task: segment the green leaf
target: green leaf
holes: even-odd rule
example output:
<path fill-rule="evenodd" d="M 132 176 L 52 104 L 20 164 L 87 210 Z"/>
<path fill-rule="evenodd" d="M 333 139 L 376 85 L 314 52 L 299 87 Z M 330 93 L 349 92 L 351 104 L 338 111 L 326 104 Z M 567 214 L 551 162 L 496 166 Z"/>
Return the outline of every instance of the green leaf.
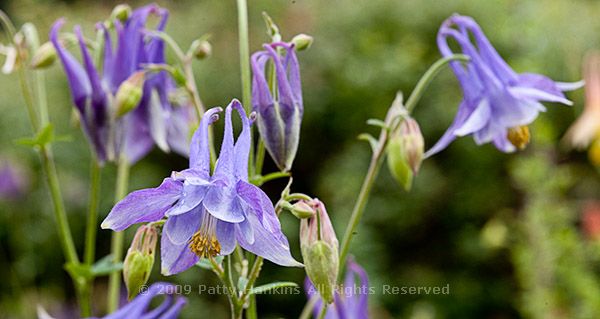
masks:
<path fill-rule="evenodd" d="M 275 282 L 271 283 L 255 287 L 254 287 L 250 290 L 250 294 L 260 294 L 266 292 L 270 290 L 286 287 L 298 287 L 298 284 L 297 284 L 293 282 Z"/>
<path fill-rule="evenodd" d="M 107 255 L 99 260 L 92 266 L 91 270 L 91 274 L 95 277 L 107 275 L 113 273 L 113 272 L 122 270 L 123 266 L 123 262 L 115 263 L 112 260 L 112 255 Z"/>
<path fill-rule="evenodd" d="M 17 144 L 32 147 L 43 146 L 51 143 L 55 141 L 65 141 L 70 140 L 70 137 L 64 136 L 56 137 L 54 133 L 54 129 L 52 124 L 48 124 L 43 128 L 32 138 L 22 138 L 15 141 Z"/>
<path fill-rule="evenodd" d="M 210 261 L 211 260 L 209 260 L 205 258 L 201 258 L 196 264 L 196 266 L 201 268 L 209 270 L 213 270 L 213 267 Z M 215 259 L 216 263 L 220 265 L 222 263 L 223 257 L 224 256 L 216 256 Z"/>

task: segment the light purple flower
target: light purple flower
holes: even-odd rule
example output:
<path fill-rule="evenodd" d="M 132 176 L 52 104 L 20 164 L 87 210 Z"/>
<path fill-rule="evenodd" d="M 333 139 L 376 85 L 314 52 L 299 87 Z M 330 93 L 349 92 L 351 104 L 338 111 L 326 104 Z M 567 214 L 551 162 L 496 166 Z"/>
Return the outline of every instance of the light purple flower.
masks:
<path fill-rule="evenodd" d="M 347 271 L 343 286 L 339 287 L 336 292 L 333 304 L 329 305 L 324 319 L 368 319 L 368 300 L 369 290 L 368 277 L 366 271 L 352 260 L 350 258 L 347 263 Z M 323 303 L 317 290 L 313 285 L 308 277 L 305 279 L 305 288 L 308 298 L 315 302 L 315 306 L 313 309 L 314 317 L 317 318 L 321 311 Z M 356 283 L 357 276 L 359 280 L 358 285 Z"/>
<path fill-rule="evenodd" d="M 263 45 L 265 50 L 254 53 L 251 58 L 253 73 L 252 104 L 254 109 L 258 114 L 257 126 L 267 150 L 277 165 L 283 171 L 289 171 L 296 155 L 300 137 L 300 129 L 303 113 L 303 106 L 299 66 L 293 43 L 277 42 Z M 273 64 L 275 69 L 276 87 L 276 97 L 271 93 L 267 79 L 266 66 L 270 60 Z M 277 48 L 283 48 L 286 53 L 283 57 L 277 52 Z"/>
<path fill-rule="evenodd" d="M 9 160 L 0 159 L 0 201 L 5 200 L 16 200 L 25 196 L 29 184 L 27 175 L 24 171 L 22 167 Z"/>
<path fill-rule="evenodd" d="M 564 96 L 563 91 L 579 88 L 580 84 L 558 83 L 542 75 L 529 73 L 518 74 L 504 61 L 490 43 L 477 23 L 470 17 L 455 15 L 443 22 L 437 36 L 437 43 L 441 53 L 445 58 L 454 54 L 448 44 L 448 39 L 452 38 L 457 42 L 461 52 L 469 57 L 470 61 L 464 65 L 457 61 L 451 62 L 451 66 L 463 90 L 463 98 L 453 123 L 439 141 L 426 153 L 426 158 L 446 148 L 458 136 L 473 135 L 475 142 L 479 145 L 491 142 L 502 152 L 511 152 L 526 145 L 529 136 L 527 126 L 535 120 L 539 112 L 546 111 L 541 101 L 562 103 L 568 105 L 573 104 Z"/>
<path fill-rule="evenodd" d="M 173 319 L 177 318 L 182 309 L 187 303 L 186 298 L 179 296 L 173 297 L 177 290 L 175 286 L 171 284 L 162 282 L 158 282 L 153 284 L 135 298 L 130 302 L 113 313 L 101 318 L 104 319 L 122 319 L 133 318 L 156 319 Z M 149 308 L 152 300 L 158 295 L 165 295 L 166 297 L 160 305 L 153 309 Z M 91 319 L 101 319 L 99 318 L 88 318 Z"/>
<path fill-rule="evenodd" d="M 210 154 L 208 140 L 208 126 L 218 119 L 221 108 L 212 108 L 204 114 L 200 126 L 193 136 L 190 148 L 190 168 L 180 172 L 175 172 L 158 187 L 133 192 L 115 206 L 104 221 L 102 227 L 120 231 L 135 223 L 157 221 L 167 216 L 161 241 L 162 273 L 168 275 L 178 273 L 187 269 L 196 263 L 200 257 L 210 257 L 230 254 L 238 243 L 243 248 L 277 264 L 285 266 L 302 266 L 291 255 L 287 239 L 283 233 L 272 203 L 262 190 L 248 182 L 248 159 L 251 140 L 250 133 L 250 122 L 238 100 L 233 100 L 225 111 L 225 131 L 218 161 L 212 175 L 210 171 Z M 236 142 L 234 143 L 231 114 L 233 109 L 238 112 L 242 121 L 243 128 Z"/>
<path fill-rule="evenodd" d="M 59 38 L 59 32 L 64 22 L 63 18 L 55 22 L 50 33 L 50 38 L 55 47 L 65 70 L 70 87 L 73 101 L 78 110 L 83 129 L 91 144 L 100 162 L 117 160 L 123 154 L 129 162 L 134 163 L 146 155 L 152 148 L 155 142 L 162 150 L 169 151 L 171 148 L 187 156 L 187 150 L 179 147 L 181 136 L 177 132 L 183 130 L 189 132 L 189 123 L 194 121 L 193 113 L 176 110 L 169 101 L 168 94 L 173 88 L 172 81 L 164 71 L 156 74 L 146 73 L 142 99 L 134 110 L 119 118 L 115 117 L 114 97 L 121 84 L 133 74 L 142 70 L 144 65 L 149 63 L 160 64 L 165 63 L 164 44 L 161 39 L 145 36 L 145 28 L 149 15 L 156 15 L 161 17 L 156 30 L 163 30 L 167 22 L 168 11 L 155 5 L 149 5 L 135 10 L 129 19 L 123 23 L 115 19 L 116 41 L 116 49 L 113 44 L 109 30 L 100 22 L 96 27 L 104 29 L 104 46 L 102 72 L 96 67 L 87 47 L 79 26 L 75 26 L 75 33 L 78 39 L 83 65 L 78 62 L 64 47 Z M 177 120 L 173 122 L 172 117 L 178 119 L 183 115 L 187 116 L 185 121 Z M 174 125 L 183 126 L 177 129 Z"/>

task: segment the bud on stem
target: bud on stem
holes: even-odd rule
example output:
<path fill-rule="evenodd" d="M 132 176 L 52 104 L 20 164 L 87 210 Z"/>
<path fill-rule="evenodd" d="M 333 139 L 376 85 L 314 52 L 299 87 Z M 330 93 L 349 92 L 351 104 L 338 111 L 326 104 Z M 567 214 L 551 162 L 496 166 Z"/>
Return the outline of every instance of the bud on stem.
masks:
<path fill-rule="evenodd" d="M 137 231 L 125 258 L 123 269 L 123 275 L 128 293 L 128 298 L 131 299 L 137 295 L 141 287 L 148 281 L 154 262 L 154 254 L 158 237 L 158 232 L 155 226 L 149 225 L 142 225 Z"/>
<path fill-rule="evenodd" d="M 116 113 L 117 117 L 123 116 L 135 108 L 139 103 L 142 97 L 143 91 L 144 80 L 144 76 L 145 76 L 143 71 L 139 71 L 134 73 L 126 80 L 120 85 L 117 91 L 115 98 L 115 103 Z"/>

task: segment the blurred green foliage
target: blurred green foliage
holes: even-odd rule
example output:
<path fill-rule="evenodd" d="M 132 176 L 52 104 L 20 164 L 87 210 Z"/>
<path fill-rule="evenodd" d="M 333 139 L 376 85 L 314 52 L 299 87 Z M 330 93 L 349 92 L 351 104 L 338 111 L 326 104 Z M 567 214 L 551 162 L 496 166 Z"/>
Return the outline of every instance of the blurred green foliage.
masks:
<path fill-rule="evenodd" d="M 590 318 L 598 312 L 598 254 L 578 231 L 580 201 L 600 196 L 599 177 L 581 154 L 556 153 L 559 139 L 582 105 L 582 90 L 569 95 L 576 103 L 574 108 L 552 105 L 533 128 L 534 142 L 530 149 L 515 155 L 505 155 L 488 145 L 478 148 L 470 138 L 457 139 L 448 149 L 425 162 L 410 194 L 403 191 L 383 169 L 352 247 L 353 256 L 367 269 L 377 293 L 369 297 L 373 318 Z M 301 143 L 294 169 L 295 189 L 318 197 L 325 202 L 341 237 L 369 160 L 369 146 L 356 140 L 357 134 L 374 129 L 364 124 L 368 118 L 382 118 L 398 90 L 409 93 L 421 74 L 439 57 L 434 41 L 439 24 L 453 12 L 474 16 L 500 53 L 519 72 L 537 72 L 562 81 L 579 81 L 581 59 L 586 50 L 600 47 L 600 2 L 588 0 L 418 1 L 366 0 L 346 1 L 293 0 L 286 1 L 252 0 L 249 11 L 252 51 L 268 40 L 260 13 L 267 10 L 279 26 L 286 41 L 301 32 L 316 38 L 310 50 L 300 53 L 305 105 Z M 14 145 L 13 140 L 31 135 L 15 76 L 0 76 L 0 155 L 12 157 L 31 169 L 31 190 L 26 199 L 0 205 L 0 318 L 32 318 L 35 304 L 40 304 L 61 319 L 73 314 L 73 291 L 62 265 L 63 260 L 54 227 L 50 203 L 35 155 L 29 149 Z M 240 96 L 235 1 L 158 1 L 172 12 L 167 30 L 184 48 L 206 32 L 212 34 L 213 56 L 195 65 L 201 96 L 207 106 L 224 105 L 232 98 Z M 74 235 L 82 249 L 87 194 L 89 151 L 80 130 L 70 124 L 72 108 L 65 78 L 59 65 L 46 72 L 52 119 L 58 134 L 69 134 L 73 141 L 56 144 L 55 151 Z M 79 24 L 90 34 L 95 22 L 105 18 L 117 2 L 23 0 L 0 3 L 17 24 L 33 21 L 43 35 L 55 19 L 65 15 L 70 25 Z M 429 145 L 435 142 L 452 120 L 462 94 L 450 71 L 443 71 L 414 112 Z M 156 152 L 132 169 L 131 190 L 158 184 L 162 177 L 185 166 L 185 159 Z M 264 295 L 257 298 L 261 318 L 297 317 L 305 301 L 304 295 Z M 226 296 L 191 294 L 182 318 L 202 317 L 227 318 Z M 449 286 L 450 295 L 383 295 L 381 286 Z M 218 283 L 212 275 L 198 268 L 168 279 L 160 276 L 156 270 L 150 281 L 167 280 L 193 285 Z M 303 271 L 266 265 L 258 284 L 279 280 L 303 281 Z M 110 208 L 113 195 L 114 166 L 103 171 L 102 218 Z M 298 257 L 297 220 L 283 215 L 282 224 Z M 108 253 L 109 232 L 99 231 L 98 257 Z M 281 181 L 265 184 L 266 191 L 275 198 L 285 182 Z M 103 304 L 105 280 L 96 281 L 98 304 Z M 133 0 L 131 6 L 144 4 Z"/>

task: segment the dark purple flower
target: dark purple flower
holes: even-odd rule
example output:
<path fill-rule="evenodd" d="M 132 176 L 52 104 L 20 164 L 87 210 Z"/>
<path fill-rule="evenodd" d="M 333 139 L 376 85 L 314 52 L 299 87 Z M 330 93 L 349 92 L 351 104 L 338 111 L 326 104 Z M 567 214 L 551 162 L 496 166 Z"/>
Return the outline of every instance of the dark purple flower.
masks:
<path fill-rule="evenodd" d="M 135 223 L 157 221 L 167 216 L 161 241 L 162 273 L 168 275 L 178 273 L 191 267 L 202 257 L 231 254 L 238 242 L 244 249 L 280 265 L 287 266 L 302 266 L 291 255 L 287 239 L 281 230 L 280 224 L 271 201 L 262 190 L 248 182 L 248 159 L 251 140 L 250 133 L 250 123 L 239 101 L 235 100 L 225 109 L 225 131 L 218 161 L 212 175 L 210 171 L 210 154 L 208 140 L 208 126 L 218 119 L 221 108 L 212 108 L 204 114 L 200 126 L 193 136 L 190 148 L 190 168 L 180 172 L 175 172 L 158 187 L 133 192 L 115 206 L 104 221 L 102 227 L 120 231 Z M 231 114 L 233 109 L 238 112 L 242 121 L 243 128 L 236 142 L 234 143 Z"/>
<path fill-rule="evenodd" d="M 0 158 L 0 200 L 16 200 L 24 196 L 28 187 L 28 180 L 27 176 L 21 167 L 8 160 L 4 160 Z"/>
<path fill-rule="evenodd" d="M 146 155 L 152 148 L 155 142 L 161 149 L 167 151 L 171 149 L 187 155 L 187 150 L 180 147 L 180 137 L 179 130 L 189 131 L 189 123 L 194 121 L 194 113 L 177 109 L 169 102 L 168 95 L 174 86 L 171 80 L 164 71 L 156 74 L 145 73 L 146 79 L 143 86 L 143 94 L 139 103 L 132 111 L 120 117 L 116 116 L 114 98 L 120 86 L 133 74 L 142 70 L 145 63 L 161 64 L 165 62 L 163 40 L 146 36 L 145 30 L 148 17 L 153 14 L 161 17 L 156 29 L 164 30 L 169 12 L 155 5 L 149 5 L 135 10 L 125 23 L 115 20 L 116 46 L 114 50 L 110 32 L 103 24 L 98 24 L 97 28 L 103 28 L 105 37 L 102 68 L 101 72 L 95 65 L 84 40 L 80 27 L 76 26 L 75 31 L 80 47 L 83 65 L 78 62 L 63 46 L 59 38 L 59 32 L 65 20 L 60 19 L 54 24 L 50 33 L 50 38 L 64 67 L 71 90 L 73 101 L 79 112 L 83 129 L 91 143 L 100 162 L 117 160 L 123 154 L 129 162 L 134 163 Z M 180 119 L 183 114 L 186 118 L 185 122 Z"/>
<path fill-rule="evenodd" d="M 251 57 L 253 73 L 252 103 L 254 109 L 258 114 L 257 125 L 261 136 L 269 153 L 279 168 L 284 171 L 290 170 L 298 148 L 303 110 L 303 106 L 299 67 L 293 44 L 289 43 L 278 42 L 264 45 L 265 50 L 254 53 Z M 266 65 L 271 60 L 275 69 L 276 89 L 276 97 L 271 93 L 267 79 Z M 283 48 L 286 52 L 284 57 L 277 52 L 277 48 Z"/>
<path fill-rule="evenodd" d="M 347 263 L 347 271 L 343 286 L 339 287 L 336 292 L 333 304 L 329 305 L 324 319 L 368 319 L 368 297 L 370 289 L 368 282 L 368 276 L 364 269 L 354 262 L 350 258 Z M 319 294 L 308 277 L 305 279 L 305 288 L 308 298 L 316 304 L 313 309 L 314 317 L 317 318 L 323 306 L 323 302 Z M 358 285 L 356 283 L 356 276 L 359 280 Z"/>
<path fill-rule="evenodd" d="M 141 292 L 136 298 L 113 313 L 101 318 L 104 319 L 122 319 L 133 318 L 156 319 L 173 319 L 177 318 L 182 309 L 187 303 L 186 298 L 179 296 L 173 297 L 177 290 L 175 286 L 171 284 L 162 282 L 157 282 L 148 287 L 146 291 Z M 158 295 L 165 295 L 165 299 L 160 305 L 153 309 L 150 308 L 151 301 Z M 92 319 L 101 319 L 99 318 L 89 318 Z"/>
<path fill-rule="evenodd" d="M 458 136 L 473 135 L 475 141 L 478 145 L 491 142 L 502 152 L 511 152 L 526 145 L 529 139 L 529 132 L 527 126 L 535 120 L 539 112 L 546 111 L 541 101 L 562 103 L 568 105 L 572 104 L 562 92 L 577 88 L 579 84 L 558 83 L 542 75 L 527 73 L 518 74 L 502 59 L 486 37 L 477 23 L 470 17 L 455 15 L 445 21 L 438 32 L 437 43 L 441 53 L 445 58 L 454 54 L 448 44 L 448 39 L 452 38 L 458 43 L 461 52 L 469 57 L 470 61 L 465 65 L 457 61 L 451 62 L 451 66 L 462 87 L 464 96 L 453 123 L 439 141 L 426 153 L 427 157 L 439 152 L 445 148 Z"/>

